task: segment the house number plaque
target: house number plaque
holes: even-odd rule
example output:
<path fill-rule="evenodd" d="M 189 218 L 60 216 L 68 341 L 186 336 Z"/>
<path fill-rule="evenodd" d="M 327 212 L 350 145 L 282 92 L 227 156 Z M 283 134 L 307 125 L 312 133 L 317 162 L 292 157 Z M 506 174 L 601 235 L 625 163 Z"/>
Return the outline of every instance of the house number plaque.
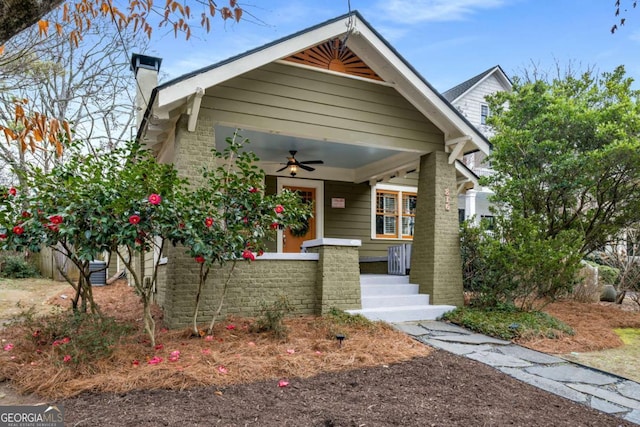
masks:
<path fill-rule="evenodd" d="M 444 192 L 445 198 L 445 211 L 450 211 L 450 192 L 449 188 L 445 188 Z"/>

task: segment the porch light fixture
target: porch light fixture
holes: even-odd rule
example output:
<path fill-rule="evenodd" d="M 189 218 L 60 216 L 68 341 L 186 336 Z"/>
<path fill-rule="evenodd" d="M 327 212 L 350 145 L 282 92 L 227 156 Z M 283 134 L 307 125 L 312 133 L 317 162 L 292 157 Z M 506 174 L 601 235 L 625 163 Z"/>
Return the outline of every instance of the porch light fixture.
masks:
<path fill-rule="evenodd" d="M 297 165 L 296 164 L 292 164 L 290 167 L 290 170 L 289 170 L 291 177 L 295 177 L 298 171 Z"/>

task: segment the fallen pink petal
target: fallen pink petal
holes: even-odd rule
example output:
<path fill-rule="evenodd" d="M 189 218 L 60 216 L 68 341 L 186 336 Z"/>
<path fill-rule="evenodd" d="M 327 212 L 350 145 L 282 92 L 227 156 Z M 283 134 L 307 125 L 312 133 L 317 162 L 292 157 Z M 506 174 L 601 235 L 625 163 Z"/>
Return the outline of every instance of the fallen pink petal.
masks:
<path fill-rule="evenodd" d="M 212 335 L 208 335 L 205 337 L 205 341 L 213 341 L 214 337 Z"/>
<path fill-rule="evenodd" d="M 236 325 L 230 324 L 226 326 L 226 329 L 229 330 L 233 330 L 237 327 L 234 326 Z"/>
<path fill-rule="evenodd" d="M 209 354 L 211 353 L 210 349 L 202 349 L 202 354 Z"/>
<path fill-rule="evenodd" d="M 11 343 L 8 344 L 4 346 L 4 351 L 11 351 L 14 347 L 15 346 Z"/>
<path fill-rule="evenodd" d="M 285 380 L 281 380 L 278 382 L 278 386 L 282 388 L 285 387 L 289 386 L 289 381 Z"/>
<path fill-rule="evenodd" d="M 222 374 L 224 374 L 228 373 L 228 369 L 223 366 L 219 366 L 218 368 L 218 372 Z"/>
<path fill-rule="evenodd" d="M 295 352 L 295 350 L 293 349 L 288 349 L 285 351 L 289 354 L 294 354 Z"/>
<path fill-rule="evenodd" d="M 156 365 L 162 362 L 164 360 L 161 358 L 156 356 L 152 358 L 148 361 L 148 364 L 152 365 Z"/>
<path fill-rule="evenodd" d="M 67 363 L 71 361 L 72 359 L 71 355 L 68 355 L 68 354 L 64 356 L 63 361 L 65 363 Z"/>

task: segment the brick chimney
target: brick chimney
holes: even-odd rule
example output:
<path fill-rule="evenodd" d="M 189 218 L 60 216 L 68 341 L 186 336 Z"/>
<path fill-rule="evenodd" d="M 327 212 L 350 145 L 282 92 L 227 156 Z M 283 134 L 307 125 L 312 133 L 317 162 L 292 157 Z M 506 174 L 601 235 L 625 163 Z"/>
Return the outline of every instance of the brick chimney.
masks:
<path fill-rule="evenodd" d="M 158 86 L 158 75 L 162 60 L 163 59 L 155 57 L 138 54 L 132 54 L 131 61 L 131 67 L 135 76 L 137 88 L 135 102 L 136 116 L 136 122 L 138 129 L 140 126 L 152 93 L 153 89 Z"/>

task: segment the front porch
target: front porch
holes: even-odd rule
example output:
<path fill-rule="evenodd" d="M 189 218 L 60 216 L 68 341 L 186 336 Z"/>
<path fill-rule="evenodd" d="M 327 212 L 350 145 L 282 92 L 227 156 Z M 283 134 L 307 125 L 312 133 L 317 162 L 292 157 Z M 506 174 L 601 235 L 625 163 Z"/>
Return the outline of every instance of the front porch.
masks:
<path fill-rule="evenodd" d="M 431 305 L 431 296 L 420 290 L 420 285 L 409 283 L 409 276 L 395 276 L 383 274 L 361 274 L 359 252 L 361 241 L 353 239 L 329 239 L 325 238 L 304 242 L 304 253 L 265 253 L 252 262 L 241 262 L 234 268 L 222 315 L 257 316 L 261 307 L 285 296 L 298 314 L 324 314 L 334 307 L 354 314 L 359 313 L 371 320 L 393 322 L 436 319 L 445 312 L 454 309 L 454 305 Z M 183 327 L 192 321 L 197 271 L 186 266 L 188 261 L 181 248 L 168 248 L 168 258 L 173 260 L 173 269 L 167 264 L 161 266 L 155 300 L 164 310 L 165 319 L 170 327 Z M 231 270 L 228 266 L 212 270 L 209 277 L 210 285 L 203 290 L 200 318 L 206 321 L 212 316 L 221 296 L 221 285 Z"/>

